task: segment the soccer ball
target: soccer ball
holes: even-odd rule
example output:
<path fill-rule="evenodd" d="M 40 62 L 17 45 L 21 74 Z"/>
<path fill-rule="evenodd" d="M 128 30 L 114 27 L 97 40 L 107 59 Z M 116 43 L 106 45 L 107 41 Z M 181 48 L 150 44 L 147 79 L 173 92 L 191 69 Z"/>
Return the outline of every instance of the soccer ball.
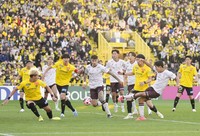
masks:
<path fill-rule="evenodd" d="M 86 97 L 86 99 L 85 97 L 83 101 L 84 105 L 88 106 L 91 105 L 91 100 L 93 100 L 89 97 Z"/>

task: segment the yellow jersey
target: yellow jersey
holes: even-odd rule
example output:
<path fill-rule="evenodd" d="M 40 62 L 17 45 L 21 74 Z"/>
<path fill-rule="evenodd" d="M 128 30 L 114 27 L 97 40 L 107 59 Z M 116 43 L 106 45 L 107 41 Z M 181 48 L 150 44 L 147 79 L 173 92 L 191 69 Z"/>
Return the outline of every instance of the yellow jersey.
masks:
<path fill-rule="evenodd" d="M 72 76 L 72 74 L 76 68 L 74 67 L 76 66 L 74 66 L 69 63 L 68 64 L 67 66 L 63 64 L 63 61 L 61 60 L 57 62 L 52 66 L 52 67 L 56 69 L 56 84 L 60 85 L 61 86 L 69 85 L 70 80 Z"/>
<path fill-rule="evenodd" d="M 178 72 L 181 74 L 180 83 L 180 85 L 187 87 L 192 87 L 193 85 L 194 76 L 198 75 L 197 74 L 197 71 L 195 67 L 191 65 L 189 66 L 185 65 L 181 65 Z"/>
<path fill-rule="evenodd" d="M 18 91 L 19 90 L 23 88 L 25 95 L 25 100 L 27 101 L 34 100 L 32 101 L 40 100 L 42 97 L 40 89 L 40 87 L 46 87 L 46 83 L 45 83 L 42 81 L 38 79 L 38 80 L 34 82 L 30 82 L 30 80 L 26 80 L 21 82 L 19 86 L 17 86 Z"/>
<path fill-rule="evenodd" d="M 27 80 L 31 77 L 30 76 L 29 73 L 30 69 L 28 69 L 25 67 L 23 68 L 19 71 L 19 75 L 22 77 L 22 81 Z"/>
<path fill-rule="evenodd" d="M 149 80 L 147 79 L 153 75 L 153 73 L 150 68 L 146 65 L 145 65 L 142 67 L 141 67 L 137 64 L 133 67 L 133 71 L 132 71 L 135 76 L 136 79 L 135 82 L 134 90 L 137 91 L 144 91 L 148 88 L 148 84 L 144 84 L 142 87 L 140 84 L 140 82 L 143 82 Z"/>
<path fill-rule="evenodd" d="M 103 77 L 105 80 L 106 85 L 110 85 L 110 75 L 106 73 L 104 73 Z"/>

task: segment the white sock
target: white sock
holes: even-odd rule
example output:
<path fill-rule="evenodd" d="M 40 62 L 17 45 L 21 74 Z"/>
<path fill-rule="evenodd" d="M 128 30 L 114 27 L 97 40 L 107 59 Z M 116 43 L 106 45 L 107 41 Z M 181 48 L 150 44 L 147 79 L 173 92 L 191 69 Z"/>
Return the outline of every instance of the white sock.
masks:
<path fill-rule="evenodd" d="M 148 114 L 152 112 L 150 108 L 148 107 L 147 106 L 148 110 Z"/>
<path fill-rule="evenodd" d="M 125 109 L 124 108 L 124 103 L 121 103 L 121 108 Z"/>
<path fill-rule="evenodd" d="M 113 106 L 118 107 L 118 104 L 116 103 L 113 104 L 115 105 Z"/>
<path fill-rule="evenodd" d="M 144 106 L 139 106 L 139 113 L 141 117 L 144 117 Z"/>
<path fill-rule="evenodd" d="M 108 103 L 104 103 L 103 106 L 105 110 L 106 113 L 110 115 L 111 115 L 111 113 L 108 106 Z"/>
<path fill-rule="evenodd" d="M 132 103 L 132 107 L 134 112 L 137 112 L 136 104 L 134 100 Z"/>
<path fill-rule="evenodd" d="M 55 107 L 58 108 L 59 104 L 59 100 L 58 99 L 55 103 Z"/>
<path fill-rule="evenodd" d="M 99 101 L 97 101 L 97 105 L 100 106 L 103 104 Z"/>

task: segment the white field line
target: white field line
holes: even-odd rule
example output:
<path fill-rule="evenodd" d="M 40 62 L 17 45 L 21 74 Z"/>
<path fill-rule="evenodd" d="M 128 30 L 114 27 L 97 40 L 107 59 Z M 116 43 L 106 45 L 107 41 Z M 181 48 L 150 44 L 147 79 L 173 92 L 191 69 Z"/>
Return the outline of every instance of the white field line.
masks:
<path fill-rule="evenodd" d="M 11 134 L 1 133 L 0 133 L 0 136 L 15 136 Z"/>
<path fill-rule="evenodd" d="M 193 134 L 191 133 L 195 134 L 193 133 L 199 133 L 199 131 L 135 131 L 119 132 L 114 131 L 112 132 L 105 132 L 102 131 L 98 132 L 48 132 L 50 133 L 46 132 L 41 132 L 31 133 L 33 132 L 29 133 L 18 133 L 4 134 L 1 136 L 7 136 L 22 135 L 68 135 L 66 134 L 75 135 L 82 135 L 97 134 L 102 134 L 100 135 L 105 134 L 167 134 L 182 133 L 180 134 L 186 133 Z"/>
<path fill-rule="evenodd" d="M 159 119 L 159 116 L 158 119 L 148 118 L 147 119 L 147 120 L 151 120 L 165 122 L 170 122 L 174 123 L 187 124 L 196 125 L 200 125 L 200 122 L 191 122 L 185 121 L 171 120 Z M 101 113 L 87 112 L 78 112 L 80 113 L 91 114 L 104 115 L 105 117 L 105 114 Z M 113 115 L 113 117 L 119 117 L 123 119 L 125 117 L 121 115 Z"/>

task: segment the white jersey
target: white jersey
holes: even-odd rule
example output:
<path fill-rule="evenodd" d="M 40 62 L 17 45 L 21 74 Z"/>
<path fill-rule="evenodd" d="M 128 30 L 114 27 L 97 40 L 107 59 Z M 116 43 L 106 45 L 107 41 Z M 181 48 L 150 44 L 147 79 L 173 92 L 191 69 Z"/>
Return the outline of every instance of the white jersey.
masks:
<path fill-rule="evenodd" d="M 89 77 L 89 87 L 92 89 L 94 89 L 98 87 L 103 86 L 103 73 L 106 73 L 110 70 L 108 69 L 102 65 L 101 64 L 97 64 L 97 66 L 95 67 L 90 66 L 92 65 L 87 65 L 85 72 Z"/>
<path fill-rule="evenodd" d="M 117 62 L 112 59 L 107 62 L 106 67 L 110 69 L 123 83 L 124 80 L 123 75 L 119 75 L 118 72 L 120 72 L 118 71 L 123 72 L 124 69 L 125 71 L 125 63 L 127 63 L 123 60 L 119 59 L 119 61 L 117 61 Z M 118 81 L 112 76 L 110 76 L 110 82 L 113 83 L 117 83 Z"/>
<path fill-rule="evenodd" d="M 169 70 L 165 70 L 161 73 L 159 73 L 157 72 L 156 80 L 155 83 L 150 87 L 153 87 L 156 92 L 160 94 L 162 94 L 163 90 L 164 90 L 168 83 L 169 79 L 175 79 L 176 77 L 176 75 L 170 71 Z"/>
<path fill-rule="evenodd" d="M 132 65 L 129 60 L 128 63 L 127 61 L 125 67 L 126 73 L 131 73 L 133 70 L 133 66 L 138 63 L 135 61 Z M 131 75 L 133 76 L 128 76 L 127 81 L 128 81 L 128 85 L 132 85 L 135 84 L 135 75 Z"/>
<path fill-rule="evenodd" d="M 50 86 L 56 83 L 55 81 L 56 71 L 54 68 L 51 68 L 46 74 L 44 78 L 45 84 L 46 82 L 47 86 Z M 42 69 L 43 75 L 44 73 L 49 66 L 45 65 Z"/>

